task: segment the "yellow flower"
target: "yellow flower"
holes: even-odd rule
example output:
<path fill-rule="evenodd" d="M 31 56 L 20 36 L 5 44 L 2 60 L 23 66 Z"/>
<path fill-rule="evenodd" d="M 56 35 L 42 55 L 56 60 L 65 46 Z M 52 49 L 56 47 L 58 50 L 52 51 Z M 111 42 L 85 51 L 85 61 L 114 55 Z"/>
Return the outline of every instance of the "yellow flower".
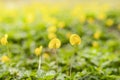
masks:
<path fill-rule="evenodd" d="M 41 54 L 42 50 L 43 47 L 41 45 L 40 47 L 35 49 L 35 55 L 38 56 Z"/>
<path fill-rule="evenodd" d="M 81 37 L 80 39 L 79 35 L 75 34 L 72 34 L 70 37 L 70 41 L 71 45 L 79 45 L 81 42 Z"/>
<path fill-rule="evenodd" d="M 52 39 L 49 43 L 48 47 L 51 49 L 54 49 L 55 47 L 55 49 L 60 47 L 61 45 L 61 41 L 57 38 L 53 38 L 55 39 Z"/>
<path fill-rule="evenodd" d="M 56 26 L 50 26 L 52 27 L 48 27 L 48 32 L 51 33 L 55 33 L 57 30 Z"/>
<path fill-rule="evenodd" d="M 94 18 L 90 17 L 89 19 L 88 17 L 88 23 L 90 24 L 94 23 Z"/>
<path fill-rule="evenodd" d="M 8 38 L 8 35 L 6 34 L 3 36 L 6 38 Z"/>
<path fill-rule="evenodd" d="M 5 45 L 9 42 L 7 40 L 8 36 L 9 35 L 5 34 L 4 37 L 2 37 L 0 41 L 2 45 Z"/>
<path fill-rule="evenodd" d="M 54 33 L 49 33 L 48 36 L 49 40 L 50 39 L 56 38 L 56 34 Z"/>
<path fill-rule="evenodd" d="M 104 20 L 106 17 L 106 15 L 102 13 L 98 15 L 98 19 L 100 20 Z"/>
<path fill-rule="evenodd" d="M 58 25 L 58 27 L 63 28 L 65 27 L 65 23 L 63 22 L 59 22 Z"/>
<path fill-rule="evenodd" d="M 100 31 L 96 31 L 93 36 L 95 39 L 99 39 L 101 35 L 101 32 Z"/>
<path fill-rule="evenodd" d="M 87 16 L 83 15 L 79 17 L 80 22 L 83 23 L 85 22 L 86 18 L 86 17 Z"/>
<path fill-rule="evenodd" d="M 109 19 L 106 21 L 106 25 L 109 27 L 113 25 L 114 23 L 115 22 L 111 19 Z"/>
<path fill-rule="evenodd" d="M 93 43 L 92 41 L 92 46 L 95 47 L 99 47 L 99 46 L 98 42 L 94 41 Z"/>
<path fill-rule="evenodd" d="M 120 24 L 117 26 L 118 30 L 120 30 Z"/>
<path fill-rule="evenodd" d="M 2 56 L 1 61 L 4 63 L 9 61 L 10 60 L 8 56 Z"/>
<path fill-rule="evenodd" d="M 34 15 L 32 14 L 28 14 L 26 18 L 26 20 L 28 23 L 32 23 L 34 20 Z"/>
<path fill-rule="evenodd" d="M 50 57 L 48 53 L 44 53 L 43 55 L 43 59 L 44 58 L 46 59 Z"/>
<path fill-rule="evenodd" d="M 56 25 L 58 21 L 57 22 L 57 18 L 51 18 L 50 20 L 51 24 Z"/>

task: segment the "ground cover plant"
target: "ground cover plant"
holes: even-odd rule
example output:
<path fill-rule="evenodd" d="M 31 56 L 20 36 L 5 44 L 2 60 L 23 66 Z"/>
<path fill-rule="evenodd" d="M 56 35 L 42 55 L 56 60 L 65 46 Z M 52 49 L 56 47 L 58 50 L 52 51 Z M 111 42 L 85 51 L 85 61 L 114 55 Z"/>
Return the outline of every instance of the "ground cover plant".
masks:
<path fill-rule="evenodd" d="M 85 6 L 77 5 L 71 8 L 67 7 L 67 8 L 60 7 L 59 5 L 50 6 L 38 3 L 34 3 L 30 5 L 32 6 L 27 5 L 22 7 L 15 7 L 15 8 L 8 6 L 0 5 L 0 80 L 120 80 L 120 10 L 110 8 L 106 5 L 100 6 L 95 6 L 93 11 L 84 9 Z M 96 10 L 99 8 L 100 11 Z"/>

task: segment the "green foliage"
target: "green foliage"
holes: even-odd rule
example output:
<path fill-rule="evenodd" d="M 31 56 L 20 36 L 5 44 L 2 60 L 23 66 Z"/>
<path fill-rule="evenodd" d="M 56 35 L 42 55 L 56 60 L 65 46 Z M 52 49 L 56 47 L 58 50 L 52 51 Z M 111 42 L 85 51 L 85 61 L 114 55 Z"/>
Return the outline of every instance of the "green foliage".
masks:
<path fill-rule="evenodd" d="M 87 17 L 85 22 L 83 23 L 79 21 L 76 17 L 71 17 L 71 15 L 67 12 L 71 12 L 70 10 L 66 10 L 66 12 L 61 10 L 59 13 L 54 13 L 48 16 L 56 18 L 58 21 L 63 21 L 65 22 L 65 26 L 64 28 L 60 28 L 56 25 L 57 26 L 57 30 L 56 34 L 59 39 L 61 40 L 62 44 L 61 48 L 57 50 L 57 57 L 55 55 L 52 50 L 48 49 L 48 41 L 49 43 L 47 28 L 51 25 L 48 23 L 44 22 L 40 13 L 35 15 L 36 17 L 37 15 L 36 20 L 31 23 L 27 23 L 25 20 L 25 15 L 21 13 L 17 14 L 20 15 L 14 18 L 8 16 L 10 15 L 6 15 L 6 17 L 2 17 L 3 19 L 0 23 L 0 37 L 1 37 L 6 33 L 9 35 L 8 40 L 9 44 L 7 45 L 9 49 L 10 52 L 8 54 L 8 48 L 7 50 L 6 46 L 0 45 L 0 58 L 4 55 L 8 55 L 11 61 L 4 63 L 0 61 L 0 80 L 71 80 L 120 80 L 120 33 L 118 29 L 117 30 L 117 25 L 120 24 L 120 16 L 118 11 L 111 11 L 107 13 L 105 13 L 107 17 L 103 20 L 102 21 L 96 18 L 98 17 L 93 13 L 87 13 L 86 16 Z M 43 56 L 45 52 L 49 54 L 49 58 L 43 58 L 42 66 L 40 71 L 37 71 L 38 65 L 38 59 L 34 54 L 34 49 L 40 45 L 44 45 Z M 82 42 L 78 47 L 78 48 L 75 53 L 74 47 L 73 47 L 69 44 L 69 40 L 66 36 L 68 32 L 79 34 L 82 40 Z M 115 22 L 111 27 L 106 27 L 105 23 L 108 18 L 112 18 Z M 97 30 L 101 31 L 101 35 L 99 39 L 95 39 L 93 35 Z M 69 71 L 71 62 L 70 60 L 72 56 L 73 60 L 72 65 L 72 70 L 71 77 Z M 90 17 L 94 18 L 94 23 L 91 24 L 86 21 Z M 93 41 L 97 41 L 99 45 L 98 47 L 94 47 L 92 44 Z M 57 69 L 56 58 L 57 58 L 58 64 L 58 68 Z"/>

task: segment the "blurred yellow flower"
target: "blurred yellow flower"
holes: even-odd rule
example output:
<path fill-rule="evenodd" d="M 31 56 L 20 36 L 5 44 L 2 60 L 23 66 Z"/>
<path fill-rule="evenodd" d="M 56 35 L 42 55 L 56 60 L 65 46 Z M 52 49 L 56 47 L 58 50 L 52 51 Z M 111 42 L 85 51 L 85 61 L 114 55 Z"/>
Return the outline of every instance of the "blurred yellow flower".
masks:
<path fill-rule="evenodd" d="M 38 56 L 41 54 L 43 47 L 41 45 L 40 47 L 35 49 L 35 55 Z"/>
<path fill-rule="evenodd" d="M 86 18 L 86 17 L 87 16 L 83 15 L 79 17 L 80 22 L 83 23 L 85 22 Z"/>
<path fill-rule="evenodd" d="M 93 36 L 95 39 L 99 39 L 101 35 L 101 32 L 100 31 L 96 31 Z"/>
<path fill-rule="evenodd" d="M 27 14 L 26 20 L 28 23 L 32 23 L 34 21 L 34 17 L 36 17 L 32 14 Z"/>
<path fill-rule="evenodd" d="M 115 22 L 111 19 L 107 19 L 106 24 L 108 27 L 112 26 L 114 23 Z"/>
<path fill-rule="evenodd" d="M 60 47 L 61 45 L 61 41 L 57 38 L 53 38 L 55 39 L 52 39 L 49 43 L 48 47 L 51 49 L 55 49 Z"/>
<path fill-rule="evenodd" d="M 57 30 L 56 26 L 49 26 L 51 27 L 47 27 L 49 28 L 47 29 L 49 33 L 55 33 Z"/>
<path fill-rule="evenodd" d="M 80 39 L 79 35 L 75 34 L 72 34 L 70 37 L 70 44 L 73 45 L 79 45 L 81 42 L 81 37 Z"/>
<path fill-rule="evenodd" d="M 63 22 L 59 22 L 58 25 L 58 27 L 63 28 L 65 27 L 65 23 Z"/>
<path fill-rule="evenodd" d="M 4 37 L 7 38 L 8 38 L 8 34 L 5 34 Z"/>
<path fill-rule="evenodd" d="M 50 21 L 53 25 L 56 25 L 58 21 L 57 22 L 57 18 L 51 18 Z"/>
<path fill-rule="evenodd" d="M 81 8 L 82 9 L 80 5 L 76 5 L 72 10 L 71 15 L 74 16 L 78 16 L 80 13 Z"/>
<path fill-rule="evenodd" d="M 46 23 L 50 21 L 50 15 L 49 17 L 46 13 L 45 16 L 43 13 L 43 21 L 46 22 Z"/>
<path fill-rule="evenodd" d="M 94 23 L 94 18 L 90 17 L 89 19 L 88 17 L 88 23 L 90 24 Z"/>
<path fill-rule="evenodd" d="M 2 45 L 5 45 L 9 42 L 7 40 L 8 36 L 9 35 L 5 34 L 4 37 L 1 38 L 0 41 Z"/>
<path fill-rule="evenodd" d="M 99 47 L 99 45 L 97 41 L 93 41 L 92 44 L 93 47 Z"/>
<path fill-rule="evenodd" d="M 117 26 L 118 30 L 120 30 L 120 24 Z"/>
<path fill-rule="evenodd" d="M 102 13 L 98 15 L 98 19 L 100 20 L 104 20 L 106 17 L 106 15 Z"/>
<path fill-rule="evenodd" d="M 4 63 L 9 61 L 10 60 L 9 57 L 4 55 L 3 57 L 2 55 L 1 61 Z"/>
<path fill-rule="evenodd" d="M 50 39 L 56 38 L 56 34 L 54 33 L 49 33 L 48 36 L 49 40 Z"/>
<path fill-rule="evenodd" d="M 43 56 L 43 58 L 48 59 L 50 57 L 48 53 L 44 53 Z"/>

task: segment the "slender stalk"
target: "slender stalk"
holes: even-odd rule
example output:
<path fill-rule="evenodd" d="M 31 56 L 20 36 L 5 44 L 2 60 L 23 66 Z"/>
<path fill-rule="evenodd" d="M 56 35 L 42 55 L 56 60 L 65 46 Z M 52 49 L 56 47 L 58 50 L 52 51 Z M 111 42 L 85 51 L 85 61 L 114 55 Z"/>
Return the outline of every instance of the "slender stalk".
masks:
<path fill-rule="evenodd" d="M 10 50 L 9 51 L 9 46 L 8 43 L 6 47 L 7 47 L 8 56 L 11 57 Z"/>
<path fill-rule="evenodd" d="M 75 55 L 78 50 L 78 46 L 76 44 L 74 47 L 74 53 L 71 58 L 70 61 L 70 72 L 69 70 L 70 80 L 71 80 L 71 78 L 72 74 L 71 76 L 72 70 L 72 66 L 75 56 Z"/>
<path fill-rule="evenodd" d="M 39 65 L 38 66 L 38 72 L 41 68 L 42 60 L 42 56 L 40 54 L 39 58 L 39 62 L 38 60 Z"/>
<path fill-rule="evenodd" d="M 71 76 L 72 68 L 72 63 L 73 61 L 71 56 L 70 63 L 70 72 L 69 70 L 70 80 L 71 80 Z"/>
<path fill-rule="evenodd" d="M 57 54 L 57 49 L 54 49 L 54 51 L 56 59 L 56 67 L 57 65 L 56 71 L 58 72 L 57 68 L 58 70 L 58 65 Z"/>

